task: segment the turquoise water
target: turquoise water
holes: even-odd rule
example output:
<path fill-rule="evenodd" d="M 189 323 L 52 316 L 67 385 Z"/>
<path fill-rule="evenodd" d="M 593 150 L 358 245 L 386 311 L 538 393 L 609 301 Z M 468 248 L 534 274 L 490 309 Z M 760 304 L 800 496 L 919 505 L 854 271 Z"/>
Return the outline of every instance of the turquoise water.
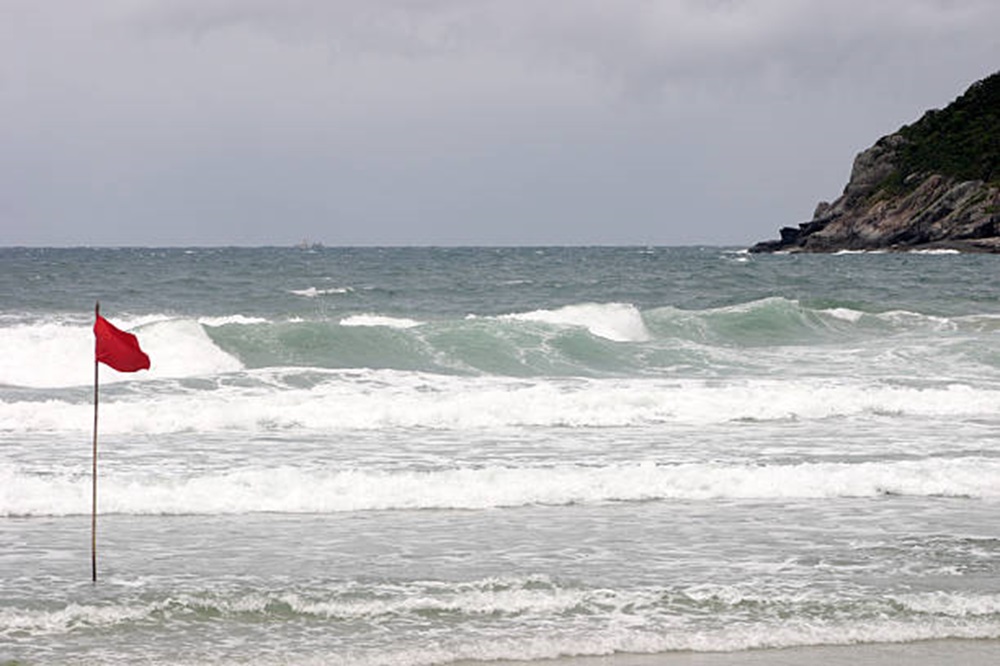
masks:
<path fill-rule="evenodd" d="M 668 652 L 1000 636 L 1000 263 L 998 257 L 942 254 L 750 255 L 727 248 L 484 248 L 292 249 L 191 248 L 187 249 L 0 249 L 0 589 L 0 663 L 251 663 L 438 664 L 463 659 L 541 659 L 565 655 Z M 94 301 L 108 319 L 136 334 L 152 360 L 151 371 L 125 375 L 101 368 L 99 582 L 90 583 L 89 533 Z"/>

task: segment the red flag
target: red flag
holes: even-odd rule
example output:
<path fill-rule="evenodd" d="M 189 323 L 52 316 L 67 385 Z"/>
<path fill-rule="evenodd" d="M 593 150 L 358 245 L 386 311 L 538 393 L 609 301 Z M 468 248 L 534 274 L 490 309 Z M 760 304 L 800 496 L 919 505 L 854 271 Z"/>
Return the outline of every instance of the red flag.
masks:
<path fill-rule="evenodd" d="M 142 351 L 135 335 L 118 329 L 98 314 L 94 327 L 94 332 L 96 339 L 96 360 L 122 372 L 134 372 L 141 369 L 150 369 L 150 358 Z"/>

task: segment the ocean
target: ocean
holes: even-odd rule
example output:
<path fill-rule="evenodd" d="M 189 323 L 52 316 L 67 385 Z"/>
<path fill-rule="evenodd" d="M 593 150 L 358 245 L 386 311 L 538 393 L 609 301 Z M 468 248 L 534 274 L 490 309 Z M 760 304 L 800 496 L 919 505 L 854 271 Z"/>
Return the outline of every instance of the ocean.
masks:
<path fill-rule="evenodd" d="M 922 650 L 1000 655 L 1000 256 L 953 254 L 750 255 L 735 248 L 315 248 L 0 248 L 0 664 L 343 664 L 411 666 L 499 661 L 709 663 L 716 657 L 754 664 L 763 656 L 853 646 L 863 656 L 896 646 L 920 662 Z M 129 375 L 100 367 L 98 582 L 89 579 L 94 305 L 99 299 L 102 316 L 136 334 L 153 367 Z"/>

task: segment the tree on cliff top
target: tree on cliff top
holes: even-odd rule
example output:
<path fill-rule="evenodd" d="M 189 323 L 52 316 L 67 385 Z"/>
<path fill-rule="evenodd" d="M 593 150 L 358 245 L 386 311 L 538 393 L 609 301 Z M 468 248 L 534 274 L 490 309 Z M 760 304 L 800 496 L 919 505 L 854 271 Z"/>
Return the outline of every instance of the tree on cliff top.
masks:
<path fill-rule="evenodd" d="M 917 122 L 901 128 L 899 132 L 907 141 L 899 149 L 897 159 L 898 171 L 891 180 L 900 185 L 911 174 L 937 173 L 963 180 L 1000 181 L 1000 71 L 975 83 L 962 95 L 942 110 L 929 111 Z"/>

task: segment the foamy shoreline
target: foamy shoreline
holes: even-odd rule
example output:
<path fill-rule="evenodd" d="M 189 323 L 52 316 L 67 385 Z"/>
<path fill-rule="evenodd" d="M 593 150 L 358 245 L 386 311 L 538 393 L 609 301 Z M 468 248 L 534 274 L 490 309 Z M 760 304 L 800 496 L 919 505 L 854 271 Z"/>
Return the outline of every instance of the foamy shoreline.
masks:
<path fill-rule="evenodd" d="M 806 664 L 822 666 L 896 666 L 901 663 L 910 666 L 942 666 L 958 664 L 965 666 L 993 666 L 1000 657 L 1000 640 L 934 640 L 917 642 L 816 646 L 752 650 L 732 652 L 677 652 L 646 655 L 626 654 L 592 657 L 569 657 L 543 661 L 504 661 L 490 662 L 495 666 L 537 666 L 544 663 L 553 666 L 798 666 Z M 450 666 L 478 666 L 480 662 L 460 661 Z"/>

